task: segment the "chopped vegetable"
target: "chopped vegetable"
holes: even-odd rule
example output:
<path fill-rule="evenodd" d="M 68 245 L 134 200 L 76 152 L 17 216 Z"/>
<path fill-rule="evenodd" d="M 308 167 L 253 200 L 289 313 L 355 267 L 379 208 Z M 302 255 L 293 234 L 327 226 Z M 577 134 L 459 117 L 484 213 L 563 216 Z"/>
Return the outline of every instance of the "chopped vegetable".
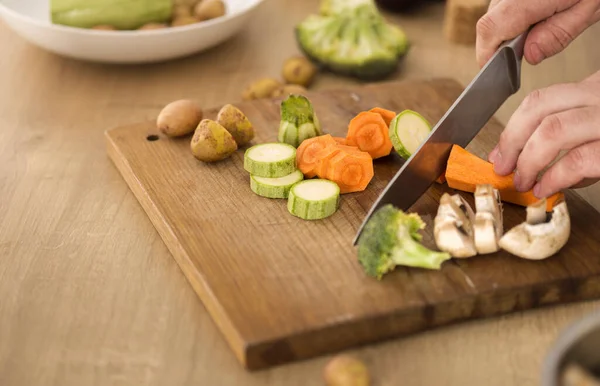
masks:
<path fill-rule="evenodd" d="M 271 178 L 283 177 L 293 173 L 296 169 L 296 149 L 290 145 L 281 143 L 265 143 L 252 146 L 245 151 L 244 158 L 244 169 L 252 175 L 260 177 Z"/>
<path fill-rule="evenodd" d="M 278 136 L 279 142 L 286 143 L 297 148 L 304 140 L 310 138 L 322 135 L 320 124 L 317 116 L 310 101 L 305 96 L 292 94 L 281 102 L 281 118 Z"/>
<path fill-rule="evenodd" d="M 288 211 L 295 216 L 307 220 L 314 220 L 323 219 L 332 215 L 337 211 L 340 198 L 340 190 L 337 184 L 331 181 L 320 179 L 312 179 L 299 182 L 292 186 L 288 198 Z"/>
<path fill-rule="evenodd" d="M 255 134 L 253 126 L 244 113 L 236 107 L 230 104 L 226 104 L 219 110 L 216 121 L 224 127 L 234 138 L 239 147 L 244 146 L 254 138 Z"/>
<path fill-rule="evenodd" d="M 354 357 L 344 354 L 339 354 L 330 360 L 326 365 L 323 372 L 323 376 L 326 386 L 369 386 L 371 381 L 368 369 L 364 362 Z"/>
<path fill-rule="evenodd" d="M 293 185 L 303 180 L 304 176 L 298 169 L 292 173 L 286 176 L 277 178 L 267 178 L 251 175 L 250 180 L 251 190 L 259 196 L 270 198 L 288 198 L 289 192 Z"/>
<path fill-rule="evenodd" d="M 501 176 L 496 174 L 493 168 L 493 164 L 474 155 L 458 145 L 454 145 L 451 151 L 447 164 L 445 175 L 448 187 L 459 190 L 474 193 L 477 185 L 488 184 L 499 190 L 502 201 L 522 206 L 527 206 L 535 203 L 539 200 L 533 194 L 532 190 L 525 192 L 516 191 L 513 180 L 514 173 L 507 176 Z M 560 192 L 547 198 L 547 211 L 551 211 L 555 203 L 564 198 L 564 194 Z"/>
<path fill-rule="evenodd" d="M 426 119 L 418 113 L 411 110 L 404 110 L 393 119 L 389 127 L 389 136 L 394 148 L 399 155 L 406 160 L 414 153 L 427 138 L 431 132 L 432 127 Z"/>
<path fill-rule="evenodd" d="M 344 145 L 337 145 L 339 151 L 332 157 L 328 159 L 326 167 L 320 169 L 319 177 L 335 182 L 340 188 L 341 194 L 364 191 L 374 176 L 373 162 L 371 157 L 368 153 L 356 150 L 346 150 L 341 147 Z"/>
<path fill-rule="evenodd" d="M 200 106 L 195 101 L 184 99 L 174 101 L 168 104 L 162 109 L 157 118 L 157 129 L 164 134 L 170 137 L 184 136 L 195 131 L 203 117 L 203 112 Z"/>
<path fill-rule="evenodd" d="M 550 215 L 546 214 L 547 206 L 546 199 L 543 199 L 527 206 L 527 214 L 526 221 L 514 227 L 504 234 L 499 241 L 499 246 L 510 253 L 521 258 L 532 260 L 540 260 L 545 259 L 555 254 L 566 245 L 570 236 L 570 229 L 571 229 L 569 212 L 566 203 L 566 201 L 562 200 L 554 205 Z"/>
<path fill-rule="evenodd" d="M 363 111 L 358 114 L 350 121 L 346 138 L 348 145 L 357 147 L 361 150 L 369 153 L 373 159 L 381 158 L 390 154 L 393 147 L 393 145 L 389 137 L 388 127 L 383 117 L 378 113 Z"/>
<path fill-rule="evenodd" d="M 419 231 L 425 228 L 426 224 L 417 213 L 408 214 L 388 204 L 376 211 L 366 224 L 358 240 L 358 259 L 367 274 L 380 280 L 386 274 L 395 269 L 397 265 L 439 270 L 443 262 L 451 258 L 450 253 L 433 251 L 421 244 L 422 236 Z"/>
<path fill-rule="evenodd" d="M 356 0 L 354 1 L 343 1 L 325 2 L 321 4 L 321 13 L 308 15 L 295 29 L 295 34 L 298 45 L 305 55 L 320 66 L 333 72 L 366 80 L 382 79 L 396 71 L 400 59 L 408 52 L 409 46 L 405 33 L 399 26 L 387 22 L 377 7 L 374 0 Z"/>
<path fill-rule="evenodd" d="M 330 161 L 342 150 L 337 146 L 328 146 L 314 155 L 318 160 L 318 164 L 314 170 L 317 177 L 322 178 L 328 174 L 328 170 L 330 166 Z"/>
<path fill-rule="evenodd" d="M 206 162 L 215 162 L 227 158 L 238 149 L 237 145 L 232 135 L 222 126 L 213 120 L 203 119 L 198 126 L 195 131 L 190 144 L 192 153 L 196 159 Z"/>
<path fill-rule="evenodd" d="M 463 197 L 458 194 L 451 195 L 445 193 L 440 197 L 440 202 L 436 216 L 434 220 L 434 236 L 437 248 L 448 253 L 453 257 L 458 258 L 466 258 L 475 256 L 477 252 L 474 242 L 474 235 L 473 224 L 475 217 L 473 209 Z"/>
<path fill-rule="evenodd" d="M 478 254 L 487 254 L 497 252 L 499 249 L 498 241 L 503 236 L 503 216 L 502 203 L 500 198 L 499 191 L 487 183 L 482 185 L 477 185 L 474 195 L 476 213 L 473 224 L 474 234 L 474 242 Z"/>
<path fill-rule="evenodd" d="M 343 145 L 347 145 L 347 143 L 346 138 L 342 137 L 333 137 L 333 138 L 338 144 Z"/>
<path fill-rule="evenodd" d="M 317 175 L 315 171 L 319 161 L 317 154 L 328 146 L 336 144 L 335 138 L 328 134 L 323 135 L 304 140 L 297 149 L 296 156 L 296 162 L 299 169 L 307 178 L 311 178 Z"/>
<path fill-rule="evenodd" d="M 388 126 L 389 127 L 391 123 L 392 120 L 396 117 L 396 113 L 393 111 L 389 110 L 379 107 L 375 107 L 368 111 L 380 114 Z"/>

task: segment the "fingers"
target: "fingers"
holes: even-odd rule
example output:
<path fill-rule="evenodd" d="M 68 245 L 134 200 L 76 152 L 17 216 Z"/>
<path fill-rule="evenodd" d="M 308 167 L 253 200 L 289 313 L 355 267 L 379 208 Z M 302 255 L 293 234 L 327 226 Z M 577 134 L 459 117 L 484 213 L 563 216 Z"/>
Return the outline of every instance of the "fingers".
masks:
<path fill-rule="evenodd" d="M 498 1 L 477 23 L 476 54 L 477 62 L 481 68 L 487 62 L 502 43 L 515 37 L 527 30 L 530 26 L 570 7 L 579 2 L 581 0 L 531 0 L 527 1 L 519 0 L 506 0 L 502 1 Z"/>
<path fill-rule="evenodd" d="M 598 2 L 592 1 L 580 1 L 567 10 L 555 14 L 534 27 L 530 32 L 528 36 L 524 54 L 526 60 L 533 65 L 538 64 L 545 59 L 557 54 L 561 52 L 577 37 L 594 22 L 595 14 L 599 7 Z"/>
<path fill-rule="evenodd" d="M 547 197 L 561 190 L 574 186 L 582 186 L 591 182 L 590 179 L 600 179 L 600 140 L 582 145 L 571 150 L 551 167 L 547 171 L 533 189 L 534 195 L 539 198 Z"/>
<path fill-rule="evenodd" d="M 530 190 L 535 184 L 538 174 L 558 156 L 561 150 L 570 150 L 580 145 L 600 139 L 600 130 L 598 126 L 600 122 L 600 107 L 584 107 L 565 111 L 547 116 L 531 136 L 518 158 L 517 167 L 517 176 L 514 181 L 516 189 L 520 191 Z"/>
<path fill-rule="evenodd" d="M 489 159 L 494 165 L 495 172 L 500 175 L 507 175 L 515 170 L 519 156 L 529 139 L 545 117 L 567 110 L 591 105 L 595 103 L 600 104 L 600 100 L 588 91 L 585 85 L 573 83 L 557 84 L 544 89 L 535 90 L 527 96 L 509 120 L 500 138 L 496 151 L 491 153 Z"/>

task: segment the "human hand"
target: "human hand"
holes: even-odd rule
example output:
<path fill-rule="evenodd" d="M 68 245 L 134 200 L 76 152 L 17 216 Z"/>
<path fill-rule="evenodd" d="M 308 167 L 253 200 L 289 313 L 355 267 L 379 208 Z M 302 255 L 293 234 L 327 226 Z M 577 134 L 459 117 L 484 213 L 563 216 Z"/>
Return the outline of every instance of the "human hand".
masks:
<path fill-rule="evenodd" d="M 528 34 L 525 44 L 524 57 L 530 64 L 535 65 L 565 49 L 571 42 L 589 27 L 600 20 L 600 0 L 491 0 L 488 12 L 477 22 L 476 43 L 476 57 L 480 68 L 488 61 L 503 42 L 514 38 L 525 31 L 531 26 L 537 23 Z"/>
<path fill-rule="evenodd" d="M 528 95 L 509 120 L 497 146 L 490 154 L 488 158 L 494 165 L 495 172 L 500 175 L 507 175 L 515 171 L 514 182 L 517 191 L 527 191 L 533 188 L 534 195 L 539 198 L 547 197 L 562 189 L 588 186 L 600 179 L 600 71 L 580 82 L 559 84 L 535 91 Z M 553 162 L 562 150 L 567 150 L 566 154 L 544 172 L 540 180 L 536 181 L 539 173 Z"/>

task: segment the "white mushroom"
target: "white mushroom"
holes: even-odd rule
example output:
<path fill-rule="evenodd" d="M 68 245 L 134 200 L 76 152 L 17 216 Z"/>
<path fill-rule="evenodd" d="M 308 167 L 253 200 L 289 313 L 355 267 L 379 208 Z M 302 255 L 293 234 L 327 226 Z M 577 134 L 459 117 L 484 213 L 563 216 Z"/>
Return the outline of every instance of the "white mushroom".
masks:
<path fill-rule="evenodd" d="M 535 260 L 539 260 L 547 258 L 558 252 L 567 242 L 570 236 L 570 219 L 567 206 L 565 200 L 555 205 L 551 213 L 546 214 L 546 199 L 543 199 L 527 207 L 527 216 L 526 221 L 516 226 L 510 230 L 500 239 L 499 244 L 501 248 L 516 256 L 526 259 Z"/>
<path fill-rule="evenodd" d="M 459 194 L 451 195 L 444 193 L 441 198 L 437 214 L 434 220 L 434 236 L 437 246 L 440 250 L 449 253 L 452 257 L 465 258 L 475 256 L 477 253 L 474 243 L 473 232 L 473 227 L 474 213 L 470 205 Z"/>
<path fill-rule="evenodd" d="M 496 252 L 500 249 L 498 242 L 503 234 L 503 219 L 501 198 L 498 190 L 491 185 L 487 184 L 477 185 L 474 195 L 476 211 L 474 223 L 474 241 L 476 249 L 479 254 L 487 254 Z"/>

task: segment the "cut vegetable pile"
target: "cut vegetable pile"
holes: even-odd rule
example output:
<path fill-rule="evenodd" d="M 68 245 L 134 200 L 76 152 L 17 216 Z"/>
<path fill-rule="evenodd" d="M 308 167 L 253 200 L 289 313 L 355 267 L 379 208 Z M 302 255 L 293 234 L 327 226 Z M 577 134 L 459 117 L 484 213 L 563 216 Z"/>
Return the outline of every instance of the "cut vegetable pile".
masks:
<path fill-rule="evenodd" d="M 346 134 L 335 136 L 323 131 L 314 106 L 305 95 L 291 94 L 280 101 L 280 119 L 275 142 L 251 144 L 255 136 L 253 125 L 240 109 L 230 104 L 222 106 L 215 120 L 207 119 L 197 104 L 188 100 L 176 101 L 166 106 L 157 119 L 157 130 L 169 137 L 181 137 L 194 132 L 190 144 L 193 156 L 204 162 L 221 162 L 245 145 L 250 146 L 244 151 L 243 166 L 248 175 L 250 191 L 263 198 L 287 200 L 286 208 L 291 215 L 304 220 L 322 220 L 334 215 L 342 202 L 342 195 L 365 191 L 374 179 L 376 161 L 395 153 L 407 161 L 431 135 L 432 125 L 424 116 L 415 111 L 407 109 L 399 112 L 377 106 L 365 111 L 359 111 L 348 121 Z M 569 241 L 570 219 L 563 192 L 538 201 L 532 191 L 520 192 L 515 189 L 512 175 L 500 176 L 495 173 L 492 164 L 459 146 L 453 145 L 445 169 L 436 182 L 447 185 L 458 193 L 443 193 L 433 220 L 433 234 L 437 251 L 420 244 L 425 223 L 417 213 L 405 213 L 389 205 L 380 208 L 365 226 L 358 241 L 358 260 L 367 275 L 380 279 L 398 266 L 405 266 L 439 270 L 444 262 L 453 258 L 465 259 L 505 250 L 514 255 L 528 260 L 542 260 L 555 254 Z M 503 202 L 526 207 L 527 220 L 509 230 L 504 229 Z M 468 203 L 460 192 L 473 194 L 474 208 Z"/>

